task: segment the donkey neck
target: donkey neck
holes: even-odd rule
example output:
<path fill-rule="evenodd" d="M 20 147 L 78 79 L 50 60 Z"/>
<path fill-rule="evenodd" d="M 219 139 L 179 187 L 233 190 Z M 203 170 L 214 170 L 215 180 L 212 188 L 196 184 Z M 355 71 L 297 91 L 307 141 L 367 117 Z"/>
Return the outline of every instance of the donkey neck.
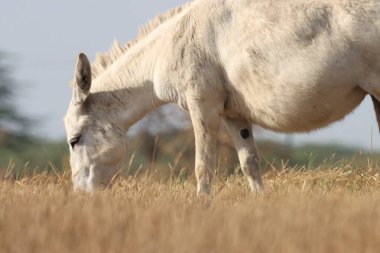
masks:
<path fill-rule="evenodd" d="M 152 39 L 145 39 L 131 48 L 103 73 L 94 80 L 94 84 L 91 88 L 91 94 L 98 97 L 95 102 L 100 110 L 105 109 L 103 111 L 112 110 L 112 114 L 116 113 L 126 129 L 138 121 L 149 112 L 163 104 L 157 97 L 155 93 L 153 80 L 155 63 L 157 56 L 154 49 L 156 45 L 156 40 Z"/>

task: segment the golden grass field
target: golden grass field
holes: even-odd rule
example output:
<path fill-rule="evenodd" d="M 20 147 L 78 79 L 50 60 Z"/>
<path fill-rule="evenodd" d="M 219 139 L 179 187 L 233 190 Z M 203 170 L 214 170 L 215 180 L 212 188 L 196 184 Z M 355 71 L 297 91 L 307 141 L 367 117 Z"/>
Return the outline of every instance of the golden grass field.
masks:
<path fill-rule="evenodd" d="M 214 179 L 214 189 L 211 197 L 196 197 L 194 177 L 185 181 L 175 180 L 161 180 L 153 174 L 136 178 L 121 177 L 116 180 L 112 189 L 92 194 L 72 192 L 69 172 L 58 174 L 36 173 L 31 176 L 22 176 L 16 180 L 4 176 L 0 183 L 0 252 L 14 253 L 39 252 L 93 252 L 144 252 L 148 253 L 163 252 L 290 252 L 380 252 L 380 184 L 377 169 L 372 168 L 356 169 L 346 166 L 308 170 L 290 170 L 270 171 L 265 174 L 266 192 L 260 196 L 251 194 L 243 177 L 239 175 Z"/>

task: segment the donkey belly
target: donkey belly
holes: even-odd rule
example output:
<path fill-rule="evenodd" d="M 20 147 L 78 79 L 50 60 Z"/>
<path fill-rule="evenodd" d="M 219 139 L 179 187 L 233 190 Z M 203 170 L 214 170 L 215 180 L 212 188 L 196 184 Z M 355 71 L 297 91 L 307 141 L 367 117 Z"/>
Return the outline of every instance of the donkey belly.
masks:
<path fill-rule="evenodd" d="M 247 1 L 227 1 L 226 10 L 233 10 L 220 13 L 220 17 L 232 16 L 217 27 L 216 45 L 219 59 L 225 71 L 229 99 L 226 114 L 231 117 L 244 117 L 261 126 L 272 130 L 284 132 L 304 132 L 323 127 L 344 117 L 360 104 L 367 93 L 357 86 L 368 74 L 368 64 L 358 49 L 368 50 L 365 43 L 363 45 L 358 41 L 353 42 L 346 30 L 347 26 L 353 25 L 347 21 L 346 14 L 335 8 L 332 1 L 300 1 L 293 1 L 291 5 L 286 1 Z"/>
<path fill-rule="evenodd" d="M 285 88 L 271 94 L 252 94 L 246 93 L 240 101 L 244 101 L 244 103 L 237 106 L 240 110 L 235 111 L 235 116 L 237 111 L 252 122 L 265 128 L 280 132 L 306 132 L 326 126 L 343 118 L 359 105 L 364 98 L 366 94 L 362 89 L 353 87 L 346 89 L 342 87 L 337 87 L 323 91 L 305 91 L 296 87 L 288 87 L 289 91 Z"/>

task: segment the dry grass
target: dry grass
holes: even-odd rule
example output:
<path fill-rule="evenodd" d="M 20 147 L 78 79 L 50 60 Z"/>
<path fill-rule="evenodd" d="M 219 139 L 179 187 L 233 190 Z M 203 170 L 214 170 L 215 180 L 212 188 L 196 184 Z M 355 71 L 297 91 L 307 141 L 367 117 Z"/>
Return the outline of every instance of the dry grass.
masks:
<path fill-rule="evenodd" d="M 90 195 L 71 191 L 69 176 L 40 174 L 22 178 L 16 181 L 3 179 L 0 183 L 0 252 L 40 252 L 150 252 L 292 252 L 380 252 L 380 183 L 374 171 L 351 171 L 345 168 L 331 170 L 268 172 L 265 177 L 267 189 L 263 196 L 255 196 L 250 193 L 244 178 L 236 176 L 214 182 L 214 191 L 211 198 L 199 198 L 195 196 L 195 184 L 193 180 L 183 182 L 177 181 L 160 182 L 154 176 L 136 179 L 119 178 L 112 189 Z"/>

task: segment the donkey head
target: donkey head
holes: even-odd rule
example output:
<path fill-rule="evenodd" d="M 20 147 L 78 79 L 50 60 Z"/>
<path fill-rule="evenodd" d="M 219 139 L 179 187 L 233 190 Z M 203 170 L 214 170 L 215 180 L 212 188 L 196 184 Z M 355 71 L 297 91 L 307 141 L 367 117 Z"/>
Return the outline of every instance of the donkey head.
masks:
<path fill-rule="evenodd" d="M 68 142 L 70 146 L 70 162 L 74 189 L 89 191 L 105 188 L 111 183 L 112 179 L 118 172 L 118 166 L 126 151 L 126 132 L 123 128 L 121 123 L 113 113 L 109 105 L 109 100 L 106 92 L 90 93 L 92 79 L 91 68 L 89 61 L 85 54 L 81 53 L 78 58 L 73 85 L 72 99 L 64 120 L 65 124 Z"/>

